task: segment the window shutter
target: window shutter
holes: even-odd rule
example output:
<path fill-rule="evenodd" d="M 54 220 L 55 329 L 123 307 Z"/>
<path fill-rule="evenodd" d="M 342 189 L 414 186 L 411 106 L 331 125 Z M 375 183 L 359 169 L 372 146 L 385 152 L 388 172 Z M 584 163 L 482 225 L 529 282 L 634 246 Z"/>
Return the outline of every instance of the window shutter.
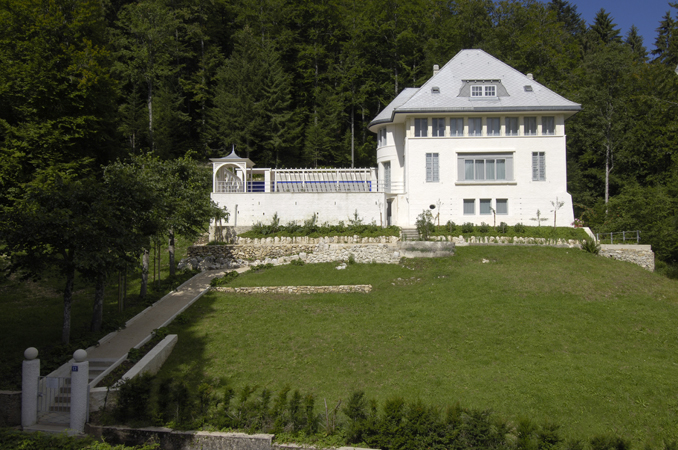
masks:
<path fill-rule="evenodd" d="M 539 175 L 540 175 L 539 179 L 543 181 L 544 179 L 545 181 L 545 153 L 540 151 L 539 156 Z"/>
<path fill-rule="evenodd" d="M 539 179 L 539 168 L 538 153 L 533 151 L 532 156 L 532 180 L 534 181 L 538 181 Z"/>
<path fill-rule="evenodd" d="M 505 170 L 506 170 L 505 176 L 506 180 L 511 181 L 515 180 L 514 179 L 513 170 L 513 158 L 511 157 L 507 157 L 506 160 L 505 164 L 506 164 Z"/>

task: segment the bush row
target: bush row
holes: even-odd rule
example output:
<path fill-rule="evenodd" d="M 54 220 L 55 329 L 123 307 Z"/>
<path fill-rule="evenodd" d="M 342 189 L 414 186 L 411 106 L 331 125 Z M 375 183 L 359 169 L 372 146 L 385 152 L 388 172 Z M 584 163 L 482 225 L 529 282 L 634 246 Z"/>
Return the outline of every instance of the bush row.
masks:
<path fill-rule="evenodd" d="M 37 433 L 25 433 L 10 429 L 4 429 L 0 428 L 0 447 L 4 450 L 114 450 L 150 450 L 159 448 L 157 444 L 151 444 L 138 447 L 129 447 L 121 445 L 115 446 L 102 442 L 98 442 L 89 437 L 75 436 L 70 436 L 63 434 L 58 435 Z"/>
<path fill-rule="evenodd" d="M 307 236 L 312 237 L 337 236 L 350 236 L 357 235 L 361 237 L 396 236 L 400 236 L 400 228 L 393 226 L 384 228 L 374 223 L 369 224 L 363 223 L 356 210 L 353 218 L 348 220 L 348 223 L 341 221 L 336 225 L 331 225 L 328 223 L 319 224 L 317 215 L 315 214 L 301 225 L 291 222 L 286 225 L 281 224 L 277 214 L 274 215 L 270 224 L 264 224 L 260 222 L 254 225 L 251 230 L 239 236 L 251 238 Z"/>
<path fill-rule="evenodd" d="M 203 383 L 193 390 L 190 384 L 181 380 L 166 379 L 154 382 L 153 378 L 146 376 L 127 381 L 121 388 L 119 403 L 113 414 L 114 419 L 140 424 L 145 423 L 187 429 L 240 430 L 252 433 L 272 433 L 301 443 L 364 446 L 385 450 L 416 449 L 575 450 L 630 450 L 631 442 L 623 438 L 610 435 L 597 436 L 585 441 L 564 439 L 555 423 L 537 423 L 524 418 L 516 423 L 505 420 L 488 410 L 478 410 L 455 405 L 444 408 L 396 397 L 386 400 L 380 407 L 377 401 L 368 399 L 363 392 L 354 392 L 345 403 L 340 402 L 333 407 L 325 402 L 318 408 L 313 394 L 292 390 L 287 387 L 275 393 L 268 389 L 249 386 L 236 390 L 229 386 L 217 387 Z M 678 450 L 676 443 L 663 445 L 664 450 Z"/>

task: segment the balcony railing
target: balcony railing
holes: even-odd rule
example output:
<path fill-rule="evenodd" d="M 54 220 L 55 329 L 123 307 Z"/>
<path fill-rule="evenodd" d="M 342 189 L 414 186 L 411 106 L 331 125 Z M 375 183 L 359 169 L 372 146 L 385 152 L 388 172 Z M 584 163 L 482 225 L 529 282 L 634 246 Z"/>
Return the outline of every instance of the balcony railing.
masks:
<path fill-rule="evenodd" d="M 314 181 L 272 181 L 268 182 L 262 181 L 250 181 L 246 182 L 247 190 L 245 191 L 242 183 L 217 181 L 215 187 L 214 193 L 277 193 L 284 192 L 289 193 L 300 192 L 316 192 L 321 193 L 325 192 L 329 193 L 334 192 L 370 192 L 405 193 L 405 187 L 404 182 L 392 182 L 387 184 L 370 180 L 338 181 L 322 181 L 316 180 Z"/>

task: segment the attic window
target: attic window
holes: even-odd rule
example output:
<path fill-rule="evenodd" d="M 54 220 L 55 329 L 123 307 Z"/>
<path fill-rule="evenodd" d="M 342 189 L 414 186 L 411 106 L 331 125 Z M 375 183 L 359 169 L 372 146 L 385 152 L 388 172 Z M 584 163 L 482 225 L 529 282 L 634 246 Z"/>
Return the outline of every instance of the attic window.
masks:
<path fill-rule="evenodd" d="M 471 97 L 497 97 L 496 90 L 496 85 L 472 85 L 471 88 Z"/>
<path fill-rule="evenodd" d="M 435 86 L 431 88 L 431 93 L 434 94 L 439 94 L 440 92 L 440 88 L 436 86 Z"/>
<path fill-rule="evenodd" d="M 525 92 L 533 92 L 533 89 L 531 85 L 525 85 L 524 88 Z"/>

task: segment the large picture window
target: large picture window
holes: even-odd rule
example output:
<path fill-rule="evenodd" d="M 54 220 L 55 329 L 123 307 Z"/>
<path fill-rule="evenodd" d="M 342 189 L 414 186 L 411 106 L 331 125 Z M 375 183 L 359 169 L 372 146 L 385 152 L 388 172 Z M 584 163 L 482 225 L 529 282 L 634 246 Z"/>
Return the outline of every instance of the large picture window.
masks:
<path fill-rule="evenodd" d="M 427 137 L 428 125 L 428 120 L 429 119 L 425 118 L 418 119 L 420 118 L 416 119 L 415 120 L 415 137 Z"/>
<path fill-rule="evenodd" d="M 536 135 L 537 133 L 537 122 L 536 117 L 525 117 L 524 120 L 524 134 L 527 135 Z"/>
<path fill-rule="evenodd" d="M 458 181 L 513 181 L 513 159 L 512 155 L 500 154 L 460 154 L 458 157 Z"/>
<path fill-rule="evenodd" d="M 445 135 L 445 119 L 443 118 L 433 118 L 432 121 L 432 136 L 435 137 L 444 137 Z"/>
<path fill-rule="evenodd" d="M 487 121 L 487 135 L 490 136 L 499 136 L 500 134 L 500 118 L 496 117 L 497 118 L 488 118 Z"/>
<path fill-rule="evenodd" d="M 519 122 L 518 117 L 507 117 L 505 120 L 505 134 L 508 136 L 517 136 L 519 133 Z"/>
<path fill-rule="evenodd" d="M 542 117 L 542 134 L 545 135 L 554 135 L 555 133 L 555 118 L 552 116 L 546 116 Z"/>
<path fill-rule="evenodd" d="M 463 136 L 464 134 L 464 119 L 462 118 L 454 118 L 450 119 L 450 135 L 453 136 Z"/>
<path fill-rule="evenodd" d="M 545 152 L 532 152 L 532 177 L 533 181 L 545 181 Z"/>
<path fill-rule="evenodd" d="M 439 182 L 439 153 L 426 153 L 426 182 Z"/>
<path fill-rule="evenodd" d="M 482 134 L 482 118 L 470 118 L 468 119 L 469 131 L 469 136 L 481 136 Z"/>

